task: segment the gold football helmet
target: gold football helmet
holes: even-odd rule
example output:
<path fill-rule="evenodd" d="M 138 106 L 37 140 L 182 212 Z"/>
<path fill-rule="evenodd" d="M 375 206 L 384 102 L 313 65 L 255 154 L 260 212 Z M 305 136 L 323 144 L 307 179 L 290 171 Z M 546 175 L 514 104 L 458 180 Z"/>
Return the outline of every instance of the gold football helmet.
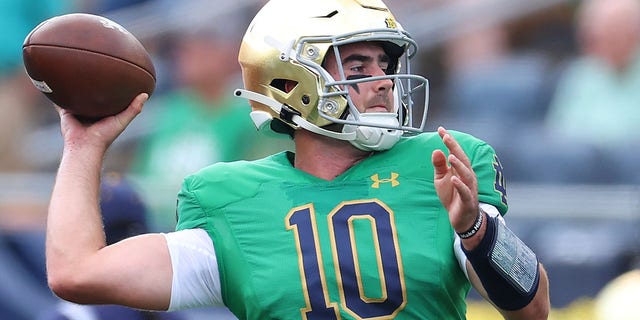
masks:
<path fill-rule="evenodd" d="M 235 95 L 249 99 L 253 110 L 251 116 L 258 129 L 268 126 L 278 133 L 288 133 L 301 128 L 337 139 L 349 141 L 361 150 L 384 150 L 392 147 L 404 133 L 420 133 L 425 127 L 428 99 L 428 81 L 423 77 L 411 74 L 410 61 L 417 53 L 417 44 L 395 19 L 385 4 L 380 0 L 271 0 L 259 12 L 249 26 L 241 45 L 239 56 L 245 89 L 237 89 Z M 383 76 L 372 76 L 347 80 L 341 67 L 341 79 L 334 79 L 323 67 L 323 62 L 330 49 L 341 62 L 338 46 L 363 41 L 382 43 L 386 53 L 392 60 L 392 70 Z M 369 81 L 377 81 L 390 78 L 394 84 L 394 101 L 396 113 L 360 113 L 352 103 L 348 90 L 350 86 Z M 293 88 L 284 89 L 286 82 L 296 84 Z M 414 120 L 414 112 L 423 114 Z M 416 101 L 424 102 L 420 106 Z"/>

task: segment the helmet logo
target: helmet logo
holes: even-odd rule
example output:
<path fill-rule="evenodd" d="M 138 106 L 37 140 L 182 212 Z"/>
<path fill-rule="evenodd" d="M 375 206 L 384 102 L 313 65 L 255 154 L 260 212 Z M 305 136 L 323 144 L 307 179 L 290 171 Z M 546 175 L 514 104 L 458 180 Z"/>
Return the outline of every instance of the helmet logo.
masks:
<path fill-rule="evenodd" d="M 397 29 L 397 24 L 395 20 L 396 19 L 390 18 L 386 18 L 385 21 L 387 27 L 393 29 Z"/>

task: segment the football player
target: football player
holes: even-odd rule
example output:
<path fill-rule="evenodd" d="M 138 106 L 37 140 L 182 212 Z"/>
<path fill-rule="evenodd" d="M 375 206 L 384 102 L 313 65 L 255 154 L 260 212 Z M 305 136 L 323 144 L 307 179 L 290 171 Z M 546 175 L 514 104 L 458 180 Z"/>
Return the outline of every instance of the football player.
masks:
<path fill-rule="evenodd" d="M 424 132 L 429 87 L 426 78 L 411 73 L 411 60 L 416 56 L 417 45 L 380 0 L 271 0 L 261 9 L 248 28 L 238 55 L 245 86 L 234 93 L 249 100 L 256 128 L 292 136 L 296 152 L 282 152 L 260 160 L 213 164 L 185 178 L 178 197 L 176 233 L 146 234 L 105 247 L 97 201 L 101 165 L 108 147 L 140 111 L 147 96 L 141 93 L 124 112 L 92 124 L 82 123 L 60 108 L 64 150 L 50 204 L 47 245 L 48 276 L 51 288 L 62 298 L 82 303 L 112 303 L 147 309 L 170 310 L 223 304 L 241 319 L 466 319 L 465 299 L 472 285 L 508 319 L 546 319 L 549 311 L 548 279 L 534 252 L 508 229 L 502 217 L 508 210 L 502 166 L 490 145 L 464 133 L 439 128 L 436 132 Z"/>

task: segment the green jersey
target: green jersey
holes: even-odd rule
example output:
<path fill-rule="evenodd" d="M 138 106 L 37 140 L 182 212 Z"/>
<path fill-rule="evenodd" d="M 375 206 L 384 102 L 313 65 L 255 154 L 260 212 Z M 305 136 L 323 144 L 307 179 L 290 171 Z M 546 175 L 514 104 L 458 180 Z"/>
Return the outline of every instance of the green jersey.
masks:
<path fill-rule="evenodd" d="M 284 152 L 257 161 L 214 164 L 185 179 L 178 201 L 178 229 L 203 228 L 208 232 L 214 244 L 218 261 L 223 298 L 226 305 L 239 319 L 465 319 L 466 308 L 465 301 L 470 285 L 459 265 L 454 253 L 455 233 L 434 188 L 431 154 L 434 149 L 447 150 L 437 133 L 424 133 L 414 137 L 401 139 L 391 150 L 377 153 L 362 161 L 331 181 L 320 179 L 292 167 L 294 153 Z M 507 206 L 501 167 L 493 149 L 485 143 L 469 135 L 451 131 L 471 160 L 479 185 L 479 201 L 495 205 L 503 215 Z"/>

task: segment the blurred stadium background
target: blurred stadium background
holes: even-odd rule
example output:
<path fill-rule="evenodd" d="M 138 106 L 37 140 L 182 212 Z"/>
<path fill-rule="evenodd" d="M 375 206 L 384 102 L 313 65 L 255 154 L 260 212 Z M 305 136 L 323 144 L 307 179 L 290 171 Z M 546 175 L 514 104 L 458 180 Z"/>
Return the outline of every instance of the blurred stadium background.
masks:
<path fill-rule="evenodd" d="M 592 148 L 579 148 L 575 141 L 559 141 L 544 130 L 544 119 L 559 76 L 566 64 L 580 54 L 575 32 L 575 13 L 581 0 L 458 0 L 387 0 L 399 20 L 422 46 L 417 69 L 430 80 L 431 92 L 429 127 L 445 126 L 474 134 L 495 147 L 502 159 L 508 185 L 509 214 L 506 218 L 509 224 L 538 254 L 549 273 L 553 311 L 551 319 L 595 319 L 594 306 L 599 293 L 614 278 L 640 266 L 640 172 L 638 168 L 640 131 L 629 134 L 629 144 L 615 154 Z M 0 6 L 6 41 L 1 41 L 0 108 L 4 119 L 0 124 L 3 141 L 0 150 L 0 320 L 35 320 L 39 312 L 55 303 L 44 278 L 43 234 L 48 198 L 61 148 L 57 119 L 53 109 L 24 78 L 19 47 L 27 32 L 46 17 L 67 12 L 91 12 L 105 15 L 124 26 L 143 41 L 156 60 L 158 71 L 158 95 L 173 90 L 175 83 L 170 47 L 183 32 L 212 28 L 240 36 L 250 18 L 264 1 L 256 0 L 191 0 L 101 1 L 97 0 L 51 1 L 50 11 L 37 14 L 21 0 L 4 0 Z M 149 181 L 130 171 L 129 164 L 136 142 L 154 129 L 143 113 L 113 147 L 105 169 L 126 172 L 138 186 L 151 210 L 151 222 L 157 231 L 172 230 L 174 213 L 165 209 L 174 205 L 178 185 L 164 185 Z M 500 51 L 501 64 L 490 73 L 475 77 L 468 72 L 485 51 Z M 495 319 L 500 317 L 472 291 L 468 319 Z M 190 319 L 233 319 L 224 309 L 207 309 L 188 312 Z M 503 33 L 503 42 L 488 49 L 481 45 L 473 47 L 473 39 L 489 39 L 483 31 L 496 28 Z M 45 8 L 47 0 L 33 2 Z M 470 100 L 476 107 L 468 110 Z"/>

